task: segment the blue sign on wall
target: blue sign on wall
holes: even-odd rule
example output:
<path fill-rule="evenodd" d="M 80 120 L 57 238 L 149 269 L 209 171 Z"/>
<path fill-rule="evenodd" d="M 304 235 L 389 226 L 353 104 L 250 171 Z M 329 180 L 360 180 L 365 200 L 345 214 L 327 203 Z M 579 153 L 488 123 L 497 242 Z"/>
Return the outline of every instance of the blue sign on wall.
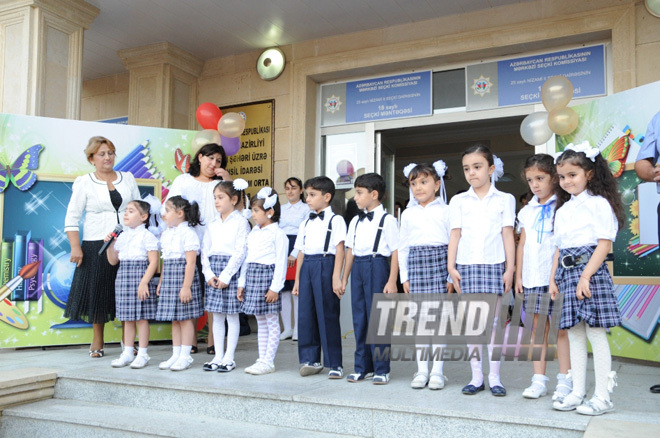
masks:
<path fill-rule="evenodd" d="M 346 83 L 346 123 L 365 122 L 380 120 L 412 117 L 432 114 L 431 70 L 412 73 L 350 82 Z"/>
<path fill-rule="evenodd" d="M 541 89 L 543 84 L 549 77 L 559 75 L 565 76 L 572 82 L 574 89 L 574 98 L 606 95 L 604 45 L 598 45 L 573 50 L 563 51 L 501 61 L 497 62 L 498 82 L 498 106 L 507 106 L 536 103 L 541 102 Z"/>

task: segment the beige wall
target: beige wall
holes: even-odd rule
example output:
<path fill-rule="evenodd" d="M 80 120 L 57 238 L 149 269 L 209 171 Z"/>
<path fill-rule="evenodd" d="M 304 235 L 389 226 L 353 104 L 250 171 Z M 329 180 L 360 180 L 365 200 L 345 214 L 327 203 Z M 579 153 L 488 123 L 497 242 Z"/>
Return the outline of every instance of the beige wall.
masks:
<path fill-rule="evenodd" d="M 260 51 L 206 61 L 199 82 L 199 103 L 210 101 L 222 106 L 275 98 L 276 110 L 274 185 L 279 188 L 287 176 L 293 174 L 306 178 L 314 172 L 314 145 L 316 138 L 316 84 L 331 80 L 344 80 L 360 76 L 385 74 L 413 68 L 439 68 L 450 63 L 471 62 L 482 59 L 593 41 L 608 40 L 612 42 L 614 91 L 619 91 L 660 80 L 660 19 L 649 15 L 640 0 L 540 0 L 479 12 L 304 42 L 282 47 L 288 61 L 283 76 L 272 82 L 261 81 L 254 68 Z M 108 118 L 127 114 L 127 80 L 118 76 L 85 83 L 83 87 L 83 115 L 85 119 Z"/>

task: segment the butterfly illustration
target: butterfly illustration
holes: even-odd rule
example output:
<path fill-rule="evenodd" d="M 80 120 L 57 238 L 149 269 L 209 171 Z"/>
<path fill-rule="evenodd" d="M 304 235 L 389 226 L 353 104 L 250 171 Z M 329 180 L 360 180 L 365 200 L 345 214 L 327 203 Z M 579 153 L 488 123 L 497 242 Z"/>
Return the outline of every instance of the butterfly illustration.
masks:
<path fill-rule="evenodd" d="M 614 177 L 617 178 L 623 173 L 630 145 L 630 139 L 628 135 L 623 135 L 615 140 L 601 152 L 602 156 L 607 160 L 610 169 Z"/>
<path fill-rule="evenodd" d="M 33 171 L 37 169 L 38 165 L 38 157 L 43 147 L 40 143 L 29 148 L 25 151 L 16 159 L 11 167 L 0 162 L 0 194 L 7 188 L 10 181 L 21 191 L 28 191 L 37 180 L 37 176 Z"/>
<path fill-rule="evenodd" d="M 175 149 L 175 157 L 174 155 L 175 163 L 175 168 L 182 173 L 187 173 L 189 169 L 190 165 L 190 155 L 188 154 L 184 155 L 180 148 Z"/>

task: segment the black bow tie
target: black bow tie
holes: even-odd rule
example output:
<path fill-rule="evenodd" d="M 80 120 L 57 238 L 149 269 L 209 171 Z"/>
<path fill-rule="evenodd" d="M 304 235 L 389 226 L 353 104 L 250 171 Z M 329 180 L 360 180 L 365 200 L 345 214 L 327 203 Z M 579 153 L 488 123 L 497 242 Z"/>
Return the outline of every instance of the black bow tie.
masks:
<path fill-rule="evenodd" d="M 367 213 L 363 212 L 359 212 L 359 221 L 361 221 L 366 218 L 370 221 L 372 221 L 374 214 L 374 212 L 372 211 Z"/>
<path fill-rule="evenodd" d="M 325 219 L 324 218 L 324 211 L 322 211 L 319 213 L 311 212 L 309 215 L 309 219 L 312 220 L 318 217 L 321 220 Z"/>

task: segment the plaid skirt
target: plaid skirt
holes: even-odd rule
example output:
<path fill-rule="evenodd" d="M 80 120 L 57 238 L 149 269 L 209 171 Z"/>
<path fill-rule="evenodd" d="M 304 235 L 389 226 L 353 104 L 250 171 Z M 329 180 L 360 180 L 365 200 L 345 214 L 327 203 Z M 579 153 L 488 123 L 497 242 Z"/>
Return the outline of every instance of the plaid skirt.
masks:
<path fill-rule="evenodd" d="M 504 290 L 503 275 L 505 271 L 505 262 L 495 264 L 474 264 L 468 265 L 456 264 L 456 268 L 460 274 L 461 278 L 460 286 L 462 293 L 494 293 L 502 296 Z"/>
<path fill-rule="evenodd" d="M 438 246 L 412 246 L 408 255 L 408 271 L 410 290 L 411 293 L 446 293 L 447 275 L 447 245 L 442 245 Z"/>
<path fill-rule="evenodd" d="M 138 298 L 138 287 L 148 267 L 148 260 L 125 260 L 119 262 L 119 268 L 115 282 L 116 319 L 120 321 L 133 321 L 155 319 L 157 310 L 158 302 L 156 292 L 156 284 L 149 282 L 149 292 L 150 296 L 143 301 Z"/>
<path fill-rule="evenodd" d="M 241 304 L 237 297 L 239 271 L 231 278 L 229 285 L 223 289 L 218 289 L 206 284 L 205 310 L 212 313 L 235 314 L 240 312 Z M 226 266 L 231 256 L 221 255 L 213 255 L 209 257 L 210 266 L 213 272 L 219 274 Z"/>
<path fill-rule="evenodd" d="M 241 311 L 246 314 L 256 315 L 277 314 L 281 311 L 281 300 L 279 296 L 276 302 L 272 303 L 266 303 L 265 296 L 268 291 L 273 279 L 275 265 L 267 265 L 255 263 L 249 263 L 247 267 L 246 282 L 244 298 L 241 307 Z"/>
<path fill-rule="evenodd" d="M 526 302 L 525 307 L 526 312 L 531 310 L 532 304 L 534 307 L 533 313 L 537 314 L 542 313 L 545 315 L 551 315 L 553 303 L 549 295 L 549 286 L 542 286 L 538 287 L 528 288 L 523 287 Z M 536 298 L 534 302 L 530 301 L 534 298 Z M 535 293 L 537 297 L 532 297 Z"/>
<path fill-rule="evenodd" d="M 185 257 L 179 259 L 164 259 L 161 277 L 162 279 L 156 319 L 160 321 L 183 321 L 198 318 L 203 315 L 203 310 L 201 292 L 199 285 L 198 274 L 196 268 L 191 288 L 192 296 L 192 301 L 185 304 L 181 303 L 180 296 L 180 292 L 185 275 L 186 261 Z"/>
<path fill-rule="evenodd" d="M 591 298 L 581 300 L 577 299 L 576 291 L 578 282 L 583 271 L 587 264 L 581 264 L 571 268 L 564 268 L 560 262 L 555 275 L 555 279 L 560 292 L 564 294 L 564 299 L 560 324 L 560 329 L 568 329 L 583 321 L 591 327 L 602 327 L 607 328 L 620 325 L 621 317 L 614 291 L 615 289 L 606 263 L 602 264 L 591 278 L 590 285 Z M 569 255 L 576 257 L 586 254 L 592 255 L 596 247 L 585 246 L 576 248 L 560 249 L 560 260 L 565 256 Z"/>

